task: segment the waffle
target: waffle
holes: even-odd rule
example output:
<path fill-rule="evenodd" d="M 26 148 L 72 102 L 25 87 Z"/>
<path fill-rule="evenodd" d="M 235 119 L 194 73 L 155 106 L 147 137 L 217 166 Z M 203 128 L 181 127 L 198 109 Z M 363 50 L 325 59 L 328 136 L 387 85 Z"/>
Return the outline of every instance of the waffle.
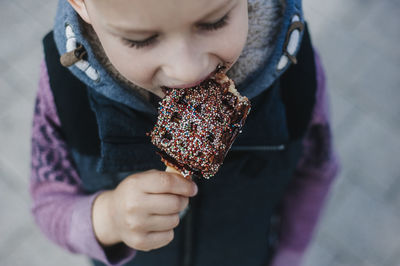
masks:
<path fill-rule="evenodd" d="M 209 178 L 215 175 L 222 164 L 233 142 L 241 131 L 250 110 L 250 103 L 247 97 L 241 96 L 235 88 L 233 81 L 226 76 L 222 71 L 218 71 L 215 75 L 194 87 L 182 89 L 164 88 L 166 96 L 160 103 L 158 119 L 150 135 L 152 143 L 158 148 L 158 152 L 166 166 L 174 168 L 186 178 L 189 176 Z"/>

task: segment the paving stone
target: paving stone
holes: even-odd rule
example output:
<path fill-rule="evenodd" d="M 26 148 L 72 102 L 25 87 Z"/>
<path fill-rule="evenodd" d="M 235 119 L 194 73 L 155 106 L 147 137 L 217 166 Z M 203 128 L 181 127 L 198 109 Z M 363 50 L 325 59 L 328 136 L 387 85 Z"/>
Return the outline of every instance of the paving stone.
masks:
<path fill-rule="evenodd" d="M 22 97 L 21 93 L 13 88 L 0 76 L 0 116 L 3 114 L 14 105 L 16 101 Z"/>
<path fill-rule="evenodd" d="M 2 258 L 9 252 L 13 245 L 9 243 L 11 243 L 15 240 L 14 236 L 19 232 L 23 232 L 26 227 L 30 224 L 33 224 L 30 216 L 29 207 L 28 203 L 23 200 L 20 196 L 3 181 L 3 176 L 4 172 L 2 170 L 0 178 L 0 194 L 2 199 L 0 202 L 0 212 L 2 213 L 0 221 L 0 258 Z M 6 265 L 1 263 L 0 263 L 0 265 Z"/>
<path fill-rule="evenodd" d="M 358 182 L 369 192 L 383 197 L 395 183 L 400 174 L 400 169 L 398 166 L 398 159 L 400 156 L 400 146 L 399 131 L 380 123 L 370 115 L 366 114 L 362 117 L 353 119 L 349 116 L 349 121 L 353 121 L 353 127 L 349 128 L 348 135 L 342 138 L 338 144 L 343 168 L 349 170 L 349 178 L 354 182 Z"/>
<path fill-rule="evenodd" d="M 323 2 L 316 0 L 303 0 L 303 5 L 306 15 L 309 13 L 316 13 L 320 14 L 321 18 L 320 22 L 334 22 L 332 21 L 338 22 L 344 27 L 352 31 L 356 30 L 359 25 L 367 23 L 373 19 L 373 15 L 379 7 L 382 4 L 388 7 L 388 9 L 393 9 L 398 8 L 399 4 L 398 1 L 384 0 L 380 1 L 368 0 L 345 0 L 327 1 Z M 389 17 L 395 17 L 391 13 Z M 388 16 L 387 12 L 382 14 Z"/>
<path fill-rule="evenodd" d="M 326 25 L 330 23 L 328 22 L 327 22 L 325 17 L 313 4 L 314 0 L 307 0 L 303 1 L 303 10 L 305 19 L 308 24 L 309 29 L 311 33 L 311 37 L 314 38 L 320 35 L 322 30 L 324 32 Z"/>
<path fill-rule="evenodd" d="M 400 125 L 400 107 L 399 103 L 400 95 L 400 78 L 398 74 L 400 69 L 400 62 L 394 61 L 390 58 L 374 57 L 370 64 L 363 67 L 363 71 L 358 73 L 358 74 L 353 81 L 352 90 L 347 93 L 348 97 L 352 98 L 356 106 L 360 108 L 367 109 L 373 112 L 377 116 L 379 120 L 385 120 L 392 124 L 396 125 Z"/>
<path fill-rule="evenodd" d="M 359 25 L 365 23 L 369 18 L 371 11 L 376 8 L 379 1 L 369 0 L 342 0 L 338 1 L 331 1 L 335 3 L 332 10 L 327 11 L 327 9 L 325 9 L 328 14 L 330 13 L 334 15 L 334 18 L 338 21 L 345 27 L 350 30 L 354 30 Z"/>
<path fill-rule="evenodd" d="M 9 26 L 14 26 L 17 24 L 16 17 L 22 17 L 25 12 L 18 7 L 13 1 L 1 1 L 0 5 L 1 5 L 0 13 L 3 24 L 2 22 L 0 25 L 0 33 L 5 33 L 6 31 L 10 31 L 11 27 Z"/>
<path fill-rule="evenodd" d="M 39 79 L 39 75 L 30 79 L 25 75 L 20 73 L 19 70 L 17 72 L 12 66 L 8 69 L 0 74 L 0 78 L 7 83 L 7 85 L 20 94 L 20 98 L 24 98 L 27 101 L 33 104 L 38 89 Z M 33 71 L 39 72 L 40 64 L 41 59 L 37 59 L 39 60 L 33 62 L 31 66 Z"/>
<path fill-rule="evenodd" d="M 40 0 L 15 0 L 14 2 L 18 7 L 18 8 L 28 14 L 26 19 L 30 20 L 35 21 L 45 27 L 50 29 L 53 24 L 57 5 L 58 1 Z M 6 0 L 9 1 L 11 0 Z"/>
<path fill-rule="evenodd" d="M 8 23 L 0 23 L 0 33 L 2 40 L 0 43 L 0 58 L 12 64 L 16 56 L 23 54 L 28 54 L 32 48 L 32 45 L 37 45 L 35 40 L 39 40 L 47 30 L 39 23 L 31 19 L 27 19 L 30 14 L 22 10 L 13 2 L 5 2 L 1 1 L 0 6 L 0 18 Z"/>
<path fill-rule="evenodd" d="M 335 143 L 340 140 L 343 135 L 347 133 L 345 129 L 340 125 L 346 125 L 347 118 L 353 113 L 356 112 L 355 108 L 350 99 L 349 99 L 329 87 L 328 88 L 330 99 L 331 123 L 333 131 Z"/>
<path fill-rule="evenodd" d="M 31 128 L 33 113 L 33 102 L 31 103 L 23 99 L 19 99 L 11 109 L 9 109 L 7 113 L 0 117 L 0 156 L 11 168 L 17 172 L 19 177 L 26 178 L 29 176 L 30 157 L 30 150 Z"/>
<path fill-rule="evenodd" d="M 9 70 L 17 72 L 21 76 L 23 76 L 31 81 L 31 83 L 37 83 L 39 75 L 39 66 L 44 57 L 44 55 L 40 40 L 39 40 L 37 45 L 31 49 L 29 53 L 24 55 L 19 56 L 15 58 L 14 63 Z"/>
<path fill-rule="evenodd" d="M 54 23 L 56 12 L 57 5 L 58 1 L 55 1 L 41 0 L 46 3 L 39 8 L 36 8 L 35 12 L 32 15 L 34 19 L 40 23 L 43 27 L 45 33 L 46 33 L 51 30 Z M 23 1 L 25 0 L 21 0 L 19 1 Z"/>
<path fill-rule="evenodd" d="M 14 193 L 21 199 L 28 203 L 30 202 L 29 187 L 29 176 L 25 176 L 23 177 L 19 176 L 18 172 L 13 169 L 8 164 L 0 155 L 0 177 L 9 190 Z"/>
<path fill-rule="evenodd" d="M 87 266 L 91 265 L 85 257 L 78 255 L 72 254 L 67 251 L 62 249 L 48 240 L 40 233 L 38 229 L 33 229 L 28 236 L 21 240 L 18 247 L 14 250 L 5 255 L 0 257 L 0 265 L 27 266 L 25 265 L 36 266 L 52 266 L 56 265 L 63 266 Z"/>
<path fill-rule="evenodd" d="M 313 243 L 313 244 L 307 251 L 304 257 L 302 264 L 302 266 L 319 266 L 323 265 L 327 266 L 331 264 L 333 260 L 335 253 L 335 247 L 331 246 L 327 242 L 320 238 L 316 238 Z"/>
<path fill-rule="evenodd" d="M 396 266 L 400 265 L 400 250 L 397 252 L 391 257 L 386 258 L 386 260 L 380 265 L 385 266 Z"/>
<path fill-rule="evenodd" d="M 302 266 L 317 266 L 324 265 L 329 266 L 335 255 L 341 253 L 337 250 L 341 247 L 336 242 L 329 238 L 329 235 L 326 235 L 326 232 L 330 232 L 329 222 L 328 224 L 325 219 L 329 219 L 331 213 L 335 213 L 339 209 L 345 204 L 344 200 L 349 192 L 350 193 L 348 184 L 349 182 L 343 170 L 335 180 L 327 197 L 325 205 L 320 215 L 319 221 L 317 225 L 310 245 L 307 251 Z"/>
<path fill-rule="evenodd" d="M 13 2 L 21 9 L 25 11 L 31 11 L 31 13 L 35 13 L 37 9 L 35 8 L 41 8 L 48 2 L 50 1 L 46 0 L 2 0 L 4 1 Z M 52 1 L 55 2 L 57 1 Z"/>
<path fill-rule="evenodd" d="M 0 72 L 1 74 L 4 70 L 8 69 L 8 65 L 7 61 L 4 60 L 0 58 Z"/>
<path fill-rule="evenodd" d="M 328 195 L 327 196 L 324 208 L 321 214 L 319 227 L 323 228 L 325 219 L 327 218 L 329 213 L 335 212 L 335 210 L 342 207 L 344 203 L 344 199 L 346 195 L 346 194 L 350 192 L 347 190 L 348 186 L 347 184 L 350 182 L 347 175 L 346 169 L 341 169 L 338 175 L 335 179 L 332 184 Z"/>
<path fill-rule="evenodd" d="M 340 253 L 334 257 L 333 261 L 328 265 L 331 266 L 356 266 L 354 265 L 361 266 L 377 266 L 369 262 L 362 259 L 356 257 L 350 254 L 346 253 L 346 251 L 340 251 Z"/>
<path fill-rule="evenodd" d="M 389 190 L 388 191 L 385 196 L 385 199 L 389 202 L 396 206 L 400 209 L 400 195 L 399 191 L 400 183 L 400 175 L 398 176 L 397 176 L 396 180 Z"/>
<path fill-rule="evenodd" d="M 37 45 L 30 53 L 25 55 L 19 56 L 15 58 L 13 64 L 6 70 L 0 74 L 0 76 L 6 83 L 14 89 L 12 90 L 19 92 L 23 97 L 29 101 L 31 101 L 35 98 L 38 87 L 40 65 L 43 58 L 43 54 L 41 46 Z"/>
<path fill-rule="evenodd" d="M 310 248 L 306 254 L 305 259 L 302 264 L 302 266 L 360 266 L 377 266 L 372 264 L 365 259 L 364 258 L 360 258 L 352 254 L 341 245 L 334 240 L 325 235 L 321 233 L 315 239 L 315 243 L 312 248 Z M 315 248 L 313 252 L 314 246 Z"/>
<path fill-rule="evenodd" d="M 360 39 L 364 42 L 372 46 L 375 50 L 387 55 L 388 58 L 394 58 L 394 60 L 399 61 L 400 59 L 400 51 L 398 48 L 398 43 L 400 39 L 400 33 L 399 29 L 400 19 L 400 1 L 395 1 L 386 0 L 384 1 L 375 1 L 374 8 L 371 8 L 368 18 L 358 25 L 355 31 Z M 357 0 L 361 2 L 365 0 Z"/>
<path fill-rule="evenodd" d="M 320 215 L 317 225 L 313 234 L 313 242 L 315 239 L 316 243 L 323 242 L 325 246 L 332 242 L 329 238 L 329 235 L 326 235 L 325 232 L 330 232 L 330 225 L 327 221 L 332 213 L 338 212 L 344 206 L 346 197 L 352 191 L 349 191 L 350 185 L 349 187 L 350 180 L 347 178 L 346 171 L 342 170 L 339 174 L 334 181 L 326 198 L 325 204 L 322 209 Z M 330 249 L 334 245 L 330 244 Z M 334 254 L 333 250 L 331 254 Z"/>
<path fill-rule="evenodd" d="M 386 15 L 383 11 L 391 8 L 387 5 L 388 1 L 378 1 L 380 8 L 370 8 L 372 11 L 378 9 L 382 11 L 375 11 L 377 17 L 375 23 L 368 20 L 360 24 L 360 29 L 351 30 L 348 26 L 342 25 L 340 20 L 335 20 L 331 23 L 327 23 L 324 15 L 314 16 L 317 20 L 310 22 L 311 28 L 316 24 L 323 28 L 323 31 L 319 31 L 314 36 L 314 42 L 323 56 L 327 70 L 328 77 L 334 76 L 335 80 L 339 82 L 347 81 L 347 86 L 336 86 L 345 90 L 363 87 L 358 84 L 354 84 L 355 76 L 359 76 L 364 73 L 368 76 L 377 80 L 382 80 L 381 87 L 387 79 L 379 78 L 386 70 L 382 65 L 389 56 L 385 56 L 388 50 L 398 52 L 396 41 L 400 37 L 392 37 L 399 34 L 394 28 L 399 24 L 391 20 L 399 20 L 396 12 L 390 11 L 391 16 L 387 18 L 390 30 L 388 30 L 379 38 L 375 37 L 373 41 L 365 38 L 372 31 L 383 32 L 378 30 L 376 25 L 382 25 L 381 17 Z M 370 72 L 364 67 L 376 63 L 378 68 Z M 366 2 L 363 1 L 363 9 L 371 5 L 378 7 L 376 3 Z M 377 42 L 381 45 L 379 50 L 373 43 Z M 329 10 L 329 6 L 325 8 L 325 2 L 322 9 Z M 348 85 L 349 80 L 353 82 L 352 87 Z M 392 38 L 393 42 L 388 43 L 387 40 Z M 392 79 L 398 75 L 390 75 Z M 335 4 L 338 1 L 328 1 Z M 394 57 L 393 62 L 399 62 Z M 393 49 L 388 49 L 385 47 L 393 47 Z M 348 6 L 344 5 L 347 11 Z M 391 38 L 384 37 L 390 35 Z M 400 68 L 397 66 L 396 71 Z M 391 35 L 388 31 L 392 32 Z"/>
<path fill-rule="evenodd" d="M 342 3 L 346 1 L 344 0 L 328 1 L 323 4 L 322 4 L 316 0 L 303 0 L 302 2 L 306 13 L 307 10 L 313 10 L 313 12 L 318 13 L 324 16 L 325 18 L 326 19 L 333 20 L 336 18 L 337 14 L 338 14 L 342 13 L 337 11 L 340 7 L 341 9 Z M 347 1 L 348 4 L 351 1 Z"/>
<path fill-rule="evenodd" d="M 383 203 L 381 200 L 366 192 L 357 184 L 353 185 L 349 184 L 349 189 L 352 191 L 345 196 L 345 203 L 342 207 L 330 212 L 324 220 L 324 234 L 329 236 L 337 242 L 339 247 L 355 257 L 367 261 L 373 265 L 381 265 L 382 261 L 396 253 L 399 249 L 400 244 L 396 236 L 400 235 L 400 229 L 398 226 L 400 219 L 393 208 Z"/>
<path fill-rule="evenodd" d="M 325 56 L 325 65 L 327 66 L 328 78 L 330 74 L 342 80 L 353 81 L 363 73 L 365 73 L 364 67 L 370 65 L 372 60 L 379 60 L 377 52 L 371 47 L 345 28 L 337 28 L 332 24 L 326 27 L 327 30 L 315 38 L 322 55 Z M 348 86 L 339 87 L 343 90 L 349 90 Z"/>

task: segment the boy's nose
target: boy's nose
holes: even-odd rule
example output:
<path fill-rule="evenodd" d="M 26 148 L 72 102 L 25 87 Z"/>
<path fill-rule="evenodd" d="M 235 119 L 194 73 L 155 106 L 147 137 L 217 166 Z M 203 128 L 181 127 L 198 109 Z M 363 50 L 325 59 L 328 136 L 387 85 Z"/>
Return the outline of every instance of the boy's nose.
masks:
<path fill-rule="evenodd" d="M 183 85 L 190 85 L 196 83 L 209 75 L 212 70 L 210 64 L 209 60 L 206 53 L 195 52 L 187 48 L 176 51 L 173 56 L 169 57 L 167 61 L 162 68 L 163 73 L 168 81 L 167 86 L 171 87 L 172 85 L 181 87 Z"/>

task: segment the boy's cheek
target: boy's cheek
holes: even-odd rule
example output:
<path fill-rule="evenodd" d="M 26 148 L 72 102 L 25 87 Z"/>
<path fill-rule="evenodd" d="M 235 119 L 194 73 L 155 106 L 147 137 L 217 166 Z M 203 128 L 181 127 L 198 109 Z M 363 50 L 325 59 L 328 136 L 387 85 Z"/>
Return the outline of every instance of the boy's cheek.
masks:
<path fill-rule="evenodd" d="M 240 55 L 246 43 L 248 32 L 248 20 L 247 1 L 242 1 L 241 7 L 236 10 L 237 14 L 233 17 L 237 18 L 233 21 L 228 33 L 225 37 L 227 44 L 227 49 L 230 50 L 231 57 L 235 59 L 231 61 L 236 61 Z"/>
<path fill-rule="evenodd" d="M 225 54 L 224 58 L 223 58 L 225 62 L 229 62 L 233 65 L 237 60 L 240 56 L 242 52 L 246 42 L 247 36 L 247 29 L 243 29 L 239 34 L 233 35 L 230 39 L 226 38 L 227 42 L 224 49 L 223 48 L 221 52 Z"/>

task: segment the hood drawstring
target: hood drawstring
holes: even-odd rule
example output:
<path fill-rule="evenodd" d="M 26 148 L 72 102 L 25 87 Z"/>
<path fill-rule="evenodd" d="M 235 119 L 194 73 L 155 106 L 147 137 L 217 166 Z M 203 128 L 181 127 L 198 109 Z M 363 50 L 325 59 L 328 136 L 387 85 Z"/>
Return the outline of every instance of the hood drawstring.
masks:
<path fill-rule="evenodd" d="M 304 29 L 304 25 L 302 22 L 298 21 L 294 21 L 290 26 L 288 31 L 284 45 L 284 53 L 289 59 L 293 64 L 297 64 L 297 60 L 295 55 L 294 54 L 297 49 L 297 45 L 299 44 L 301 40 L 297 37 Z M 297 36 L 295 34 L 294 36 L 296 30 Z"/>
<path fill-rule="evenodd" d="M 63 66 L 65 67 L 69 67 L 73 65 L 84 58 L 87 54 L 87 52 L 83 46 L 84 45 L 79 44 L 79 46 L 73 50 L 64 54 L 60 57 L 60 61 Z"/>
<path fill-rule="evenodd" d="M 85 48 L 84 49 L 84 44 L 80 43 L 77 36 L 74 31 L 72 25 L 68 23 L 65 23 L 65 28 L 64 30 L 66 39 L 65 48 L 65 52 L 60 58 L 60 63 L 65 67 L 71 67 L 73 66 L 84 72 L 89 79 L 97 83 L 100 81 L 100 76 L 98 71 L 93 67 L 91 65 L 88 60 L 89 54 Z"/>

